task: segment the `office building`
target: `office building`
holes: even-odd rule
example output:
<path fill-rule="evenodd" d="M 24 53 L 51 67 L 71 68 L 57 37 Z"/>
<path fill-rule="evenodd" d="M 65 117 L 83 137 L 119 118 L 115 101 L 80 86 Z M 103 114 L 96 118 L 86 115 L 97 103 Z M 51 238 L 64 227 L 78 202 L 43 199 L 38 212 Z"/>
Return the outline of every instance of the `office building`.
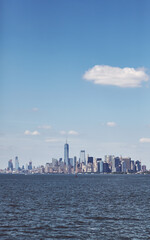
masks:
<path fill-rule="evenodd" d="M 131 160 L 131 172 L 135 172 L 136 170 L 136 168 L 134 160 Z"/>
<path fill-rule="evenodd" d="M 122 170 L 121 168 L 122 172 L 126 173 L 127 172 L 126 163 L 125 161 L 122 161 Z"/>
<path fill-rule="evenodd" d="M 80 159 L 79 163 L 83 163 L 86 164 L 85 151 L 86 150 L 81 150 L 80 153 Z"/>
<path fill-rule="evenodd" d="M 103 172 L 106 173 L 110 173 L 111 171 L 109 167 L 109 164 L 106 162 L 104 162 L 103 165 Z"/>
<path fill-rule="evenodd" d="M 15 170 L 19 170 L 19 161 L 17 156 L 16 155 L 15 162 Z"/>
<path fill-rule="evenodd" d="M 145 172 L 147 171 L 146 166 L 147 165 L 142 165 L 142 171 Z"/>
<path fill-rule="evenodd" d="M 138 159 L 135 163 L 136 167 L 136 171 L 139 171 L 137 172 L 141 171 L 141 163 Z"/>
<path fill-rule="evenodd" d="M 73 166 L 73 158 L 69 158 L 69 165 Z"/>
<path fill-rule="evenodd" d="M 69 144 L 66 142 L 64 146 L 64 162 L 67 166 L 69 162 Z"/>
<path fill-rule="evenodd" d="M 78 157 L 74 156 L 74 173 L 76 171 L 77 165 L 77 158 Z"/>
<path fill-rule="evenodd" d="M 121 162 L 119 157 L 115 157 L 112 161 L 112 172 L 121 172 Z"/>
<path fill-rule="evenodd" d="M 121 156 L 121 162 L 124 162 L 126 166 L 126 172 L 130 172 L 131 168 L 131 158 L 127 157 L 128 158 L 122 158 Z"/>
<path fill-rule="evenodd" d="M 13 164 L 12 159 L 8 161 L 8 170 L 9 170 L 13 171 Z"/>
<path fill-rule="evenodd" d="M 102 158 L 98 158 L 96 159 L 97 161 L 97 172 L 99 173 L 103 173 L 103 163 Z"/>
<path fill-rule="evenodd" d="M 89 157 L 88 155 L 87 159 L 87 163 L 89 163 L 93 164 L 93 157 Z"/>
<path fill-rule="evenodd" d="M 28 166 L 28 170 L 32 170 L 32 161 L 30 161 Z"/>
<path fill-rule="evenodd" d="M 52 167 L 54 167 L 58 165 L 58 160 L 54 158 L 52 158 Z"/>

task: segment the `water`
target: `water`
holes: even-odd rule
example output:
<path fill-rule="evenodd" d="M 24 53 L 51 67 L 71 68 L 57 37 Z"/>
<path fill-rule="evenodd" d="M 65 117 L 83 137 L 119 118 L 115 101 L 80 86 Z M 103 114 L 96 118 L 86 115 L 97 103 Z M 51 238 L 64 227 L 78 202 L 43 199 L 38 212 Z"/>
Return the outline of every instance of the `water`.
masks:
<path fill-rule="evenodd" d="M 124 240 L 129 239 L 135 240 L 140 239 L 150 239 L 150 175 L 105 175 L 81 175 L 76 178 L 74 176 L 64 175 L 0 175 L 0 239 L 10 239 L 14 240 L 17 239 L 21 240 L 26 239 L 94 239 Z"/>

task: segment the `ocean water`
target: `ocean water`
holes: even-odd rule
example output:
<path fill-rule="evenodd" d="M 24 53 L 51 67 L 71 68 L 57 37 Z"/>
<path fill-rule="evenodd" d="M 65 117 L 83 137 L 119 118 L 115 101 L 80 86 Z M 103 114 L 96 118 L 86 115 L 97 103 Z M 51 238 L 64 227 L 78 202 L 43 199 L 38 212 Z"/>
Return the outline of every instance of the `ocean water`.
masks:
<path fill-rule="evenodd" d="M 150 239 L 150 175 L 80 175 L 77 177 L 69 175 L 0 175 L 0 239 L 17 239 L 21 240 L 26 239 L 92 239 L 124 240 L 129 239 L 135 240 L 140 239 Z"/>

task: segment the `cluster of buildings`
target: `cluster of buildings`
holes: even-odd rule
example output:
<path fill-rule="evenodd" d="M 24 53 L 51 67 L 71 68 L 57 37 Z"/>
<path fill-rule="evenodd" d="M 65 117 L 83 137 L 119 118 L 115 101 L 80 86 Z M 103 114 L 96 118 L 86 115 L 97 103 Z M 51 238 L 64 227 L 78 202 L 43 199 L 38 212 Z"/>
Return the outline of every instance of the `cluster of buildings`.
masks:
<path fill-rule="evenodd" d="M 2 172 L 9 173 L 31 173 L 35 174 L 38 173 L 42 174 L 55 173 L 74 174 L 81 173 L 134 173 L 146 172 L 146 166 L 140 164 L 142 163 L 138 160 L 134 161 L 129 157 L 116 157 L 113 155 L 105 155 L 104 160 L 101 159 L 103 158 L 95 158 L 91 156 L 85 154 L 85 150 L 81 150 L 80 153 L 80 157 L 78 158 L 75 156 L 72 158 L 69 157 L 69 144 L 66 142 L 64 146 L 64 159 L 60 158 L 58 159 L 52 158 L 52 162 L 49 163 L 49 162 L 44 165 L 42 165 L 38 167 L 33 167 L 32 165 L 32 161 L 31 161 L 24 167 L 25 166 L 20 167 L 18 157 L 15 158 L 15 166 L 13 166 L 13 161 L 11 160 L 8 161 L 8 167 Z"/>

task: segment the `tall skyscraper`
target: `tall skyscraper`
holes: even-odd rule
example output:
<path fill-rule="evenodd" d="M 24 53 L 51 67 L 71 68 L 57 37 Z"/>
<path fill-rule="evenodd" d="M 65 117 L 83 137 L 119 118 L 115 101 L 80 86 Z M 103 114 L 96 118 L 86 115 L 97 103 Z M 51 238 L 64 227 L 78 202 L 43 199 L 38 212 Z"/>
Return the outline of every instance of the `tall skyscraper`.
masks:
<path fill-rule="evenodd" d="M 112 161 L 112 172 L 120 172 L 121 170 L 121 165 L 120 164 L 121 162 L 119 157 L 115 157 Z"/>
<path fill-rule="evenodd" d="M 131 160 L 131 171 L 135 172 L 136 170 L 136 168 L 134 160 Z"/>
<path fill-rule="evenodd" d="M 57 164 L 58 166 L 58 160 L 54 158 L 52 158 L 52 165 L 54 168 Z"/>
<path fill-rule="evenodd" d="M 19 161 L 17 156 L 16 155 L 15 162 L 15 170 L 19 170 Z"/>
<path fill-rule="evenodd" d="M 73 158 L 69 158 L 69 163 L 72 167 L 73 165 Z"/>
<path fill-rule="evenodd" d="M 12 171 L 13 171 L 13 164 L 12 159 L 8 161 L 8 169 Z"/>
<path fill-rule="evenodd" d="M 77 158 L 78 157 L 74 156 L 74 173 L 76 171 L 77 163 Z"/>
<path fill-rule="evenodd" d="M 81 150 L 80 153 L 80 162 L 78 163 L 82 163 L 86 164 L 85 151 L 86 150 Z"/>
<path fill-rule="evenodd" d="M 129 172 L 131 169 L 131 158 L 127 157 L 125 158 L 121 158 L 121 161 L 125 163 L 126 168 L 126 172 Z"/>
<path fill-rule="evenodd" d="M 87 163 L 89 163 L 93 164 L 93 157 L 89 157 L 88 155 L 87 159 Z"/>
<path fill-rule="evenodd" d="M 68 145 L 67 140 L 64 146 L 64 162 L 67 166 L 68 165 L 69 159 L 69 143 Z"/>
<path fill-rule="evenodd" d="M 103 173 L 103 163 L 102 158 L 98 158 L 96 159 L 97 161 L 98 169 L 96 170 L 100 173 Z"/>
<path fill-rule="evenodd" d="M 135 163 L 136 163 L 136 171 L 141 171 L 141 163 L 138 159 Z"/>
<path fill-rule="evenodd" d="M 28 166 L 28 170 L 32 170 L 32 161 L 30 161 Z"/>

